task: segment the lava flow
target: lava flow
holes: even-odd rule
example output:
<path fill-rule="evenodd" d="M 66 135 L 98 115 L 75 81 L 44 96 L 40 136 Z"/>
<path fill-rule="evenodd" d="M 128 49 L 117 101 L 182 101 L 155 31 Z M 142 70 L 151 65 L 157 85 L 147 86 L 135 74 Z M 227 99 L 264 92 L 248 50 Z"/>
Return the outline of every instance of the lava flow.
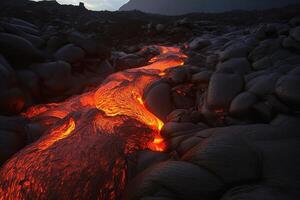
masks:
<path fill-rule="evenodd" d="M 163 140 L 158 133 L 164 124 L 155 115 L 148 111 L 143 101 L 143 95 L 146 88 L 163 75 L 166 69 L 183 64 L 185 55 L 181 53 L 179 48 L 169 47 L 155 47 L 160 50 L 160 55 L 152 59 L 150 65 L 139 68 L 131 69 L 111 75 L 101 84 L 97 90 L 73 97 L 62 103 L 42 105 L 33 107 L 23 114 L 36 124 L 50 127 L 40 139 L 23 149 L 4 165 L 0 172 L 0 200 L 57 199 L 120 199 L 126 184 L 127 176 L 126 156 L 136 151 L 148 148 L 157 151 L 163 151 L 165 147 Z"/>

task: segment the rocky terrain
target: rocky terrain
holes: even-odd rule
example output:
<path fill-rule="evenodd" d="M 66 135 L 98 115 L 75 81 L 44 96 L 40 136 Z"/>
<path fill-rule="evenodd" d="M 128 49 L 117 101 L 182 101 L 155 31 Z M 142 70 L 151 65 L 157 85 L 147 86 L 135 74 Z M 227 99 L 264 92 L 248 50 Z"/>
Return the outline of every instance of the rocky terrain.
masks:
<path fill-rule="evenodd" d="M 127 160 L 129 177 L 124 194 L 125 199 L 161 200 L 176 199 L 268 200 L 297 200 L 300 196 L 300 149 L 300 127 L 300 5 L 263 11 L 240 11 L 216 14 L 191 14 L 173 17 L 147 14 L 138 11 L 128 12 L 91 12 L 82 7 L 68 6 L 61 6 L 54 2 L 31 2 L 25 1 L 5 1 L 0 4 L 0 164 L 7 162 L 13 155 L 40 138 L 46 130 L 31 121 L 24 113 L 29 107 L 40 104 L 62 102 L 71 97 L 91 91 L 101 84 L 110 75 L 116 72 L 147 65 L 150 59 L 158 54 L 154 49 L 144 47 L 152 45 L 179 46 L 187 56 L 184 65 L 168 70 L 160 80 L 155 82 L 144 95 L 144 102 L 148 109 L 165 123 L 161 133 L 168 147 L 164 152 L 144 150 L 129 156 Z"/>
<path fill-rule="evenodd" d="M 179 15 L 196 12 L 203 12 L 207 13 L 214 12 L 223 12 L 235 10 L 260 10 L 273 8 L 277 8 L 292 4 L 296 4 L 300 2 L 297 0 L 285 0 L 287 1 L 279 0 L 226 0 L 221 1 L 215 0 L 184 0 L 186 1 L 178 0 L 131 0 L 123 6 L 118 10 L 124 11 L 135 10 L 139 10 L 144 12 L 168 15 Z"/>

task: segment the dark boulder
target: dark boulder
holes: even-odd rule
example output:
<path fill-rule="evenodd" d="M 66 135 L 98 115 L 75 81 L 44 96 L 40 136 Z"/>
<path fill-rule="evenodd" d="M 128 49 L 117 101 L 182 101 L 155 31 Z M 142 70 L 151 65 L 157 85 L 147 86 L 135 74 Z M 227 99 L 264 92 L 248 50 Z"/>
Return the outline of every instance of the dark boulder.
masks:
<path fill-rule="evenodd" d="M 155 84 L 146 92 L 145 97 L 145 104 L 149 110 L 153 113 L 158 117 L 164 121 L 173 108 L 171 97 L 171 88 L 169 84 L 165 83 L 161 83 Z"/>
<path fill-rule="evenodd" d="M 21 37 L 15 35 L 4 33 L 0 33 L 0 53 L 1 53 L 13 64 L 24 67 L 29 64 L 36 62 L 43 61 L 44 57 L 41 52 L 37 49 L 28 41 Z"/>
<path fill-rule="evenodd" d="M 0 92 L 0 113 L 3 114 L 10 115 L 17 114 L 20 112 L 21 112 L 25 105 L 25 97 L 23 92 L 18 88 L 12 88 L 10 89 L 2 89 Z"/>
<path fill-rule="evenodd" d="M 256 151 L 241 135 L 237 133 L 231 132 L 230 128 L 224 129 L 218 134 L 213 135 L 197 145 L 187 152 L 182 158 L 185 161 L 191 162 L 201 167 L 208 169 L 219 177 L 226 183 L 237 183 L 245 181 L 253 181 L 258 179 L 260 174 L 259 163 L 259 159 L 258 155 Z M 199 134 L 204 134 L 200 132 Z"/>
<path fill-rule="evenodd" d="M 280 189 L 268 186 L 262 185 L 256 184 L 258 185 L 244 185 L 235 187 L 226 192 L 224 196 L 220 199 L 223 200 L 242 200 L 240 199 L 247 200 L 257 200 L 261 199 L 266 200 L 293 200 L 293 198 L 288 195 L 280 190 Z"/>
<path fill-rule="evenodd" d="M 22 148 L 24 147 L 26 143 L 26 139 L 20 134 L 13 132 L 2 130 L 0 130 L 0 153 L 1 151 L 0 158 L 0 166 L 11 157 L 16 153 Z"/>
<path fill-rule="evenodd" d="M 287 75 L 285 76 L 284 76 L 277 81 L 276 88 L 276 94 L 279 98 L 281 100 L 287 104 L 293 106 L 300 106 L 300 86 L 299 88 L 300 82 L 300 77 L 298 76 Z"/>
<path fill-rule="evenodd" d="M 194 165 L 187 162 L 177 161 L 167 161 L 155 165 L 149 168 L 143 172 L 138 175 L 130 184 L 127 190 L 126 195 L 128 199 L 136 200 L 141 199 L 144 197 L 155 197 L 157 193 L 164 189 L 164 188 L 172 194 L 177 198 L 184 199 L 196 200 L 201 199 L 214 199 L 218 197 L 223 189 L 223 185 L 221 181 L 214 175 L 207 170 Z"/>
<path fill-rule="evenodd" d="M 229 112 L 232 116 L 246 116 L 250 111 L 252 106 L 256 103 L 257 99 L 257 97 L 253 94 L 249 92 L 244 92 L 235 97 L 231 103 L 230 107 Z"/>
<path fill-rule="evenodd" d="M 58 50 L 57 51 L 54 56 L 55 56 L 56 59 L 59 60 L 65 61 L 71 64 L 74 63 L 81 61 L 85 56 L 85 52 L 79 47 L 78 47 L 73 44 L 69 44 L 62 47 Z"/>
<path fill-rule="evenodd" d="M 218 73 L 213 75 L 210 81 L 208 90 L 207 99 L 207 103 L 210 108 L 215 109 L 225 108 L 225 109 L 229 107 L 231 102 L 237 94 L 239 94 L 242 90 L 244 86 L 244 82 L 242 77 L 240 75 L 234 74 L 230 74 Z"/>
<path fill-rule="evenodd" d="M 217 65 L 217 72 L 229 73 L 233 73 L 242 74 L 240 75 L 248 74 L 251 70 L 251 66 L 249 62 L 246 58 L 233 58 Z"/>

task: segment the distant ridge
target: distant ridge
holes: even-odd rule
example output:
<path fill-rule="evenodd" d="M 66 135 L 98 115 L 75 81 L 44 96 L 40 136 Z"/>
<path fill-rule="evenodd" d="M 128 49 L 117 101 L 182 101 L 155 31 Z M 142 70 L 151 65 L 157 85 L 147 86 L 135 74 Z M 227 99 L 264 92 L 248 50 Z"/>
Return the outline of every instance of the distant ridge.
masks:
<path fill-rule="evenodd" d="M 169 15 L 177 15 L 195 12 L 222 12 L 234 10 L 256 10 L 272 8 L 281 7 L 286 6 L 290 4 L 299 4 L 300 2 L 299 0 L 131 0 L 123 6 L 118 10 L 123 11 L 134 10 L 138 10 L 149 13 L 153 13 Z"/>

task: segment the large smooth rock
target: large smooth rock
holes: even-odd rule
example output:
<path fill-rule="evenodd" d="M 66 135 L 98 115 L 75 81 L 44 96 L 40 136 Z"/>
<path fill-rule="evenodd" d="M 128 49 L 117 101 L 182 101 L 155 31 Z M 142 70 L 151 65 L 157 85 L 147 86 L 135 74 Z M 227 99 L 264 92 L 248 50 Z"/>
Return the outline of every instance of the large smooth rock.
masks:
<path fill-rule="evenodd" d="M 29 27 L 34 29 L 38 29 L 39 28 L 35 25 L 29 22 L 22 19 L 14 18 L 9 18 L 8 21 L 9 22 L 16 25 L 24 26 Z"/>
<path fill-rule="evenodd" d="M 67 44 L 59 49 L 54 55 L 57 60 L 60 60 L 65 61 L 72 64 L 82 60 L 85 56 L 85 52 L 80 48 L 76 46 L 73 44 Z"/>
<path fill-rule="evenodd" d="M 219 63 L 217 66 L 217 72 L 232 73 L 242 74 L 240 75 L 248 74 L 251 70 L 251 66 L 249 62 L 246 58 L 234 58 L 229 60 L 228 60 L 223 63 Z"/>
<path fill-rule="evenodd" d="M 300 153 L 299 149 L 300 141 L 299 135 L 298 137 L 281 140 L 260 141 L 256 144 L 262 153 L 263 160 L 262 161 L 262 179 L 265 184 L 271 186 L 281 188 L 291 194 L 295 197 L 299 197 L 300 193 L 300 172 L 298 167 L 300 164 Z"/>
<path fill-rule="evenodd" d="M 21 37 L 15 35 L 4 33 L 0 33 L 0 51 L 12 64 L 16 63 L 19 65 L 24 65 L 36 62 L 43 61 L 44 58 L 41 52 L 37 49 L 28 41 Z"/>
<path fill-rule="evenodd" d="M 167 122 L 162 129 L 161 133 L 164 137 L 169 138 L 178 136 L 182 135 L 186 135 L 195 132 L 195 131 L 200 129 L 203 130 L 203 127 L 201 126 L 199 126 L 193 123 L 187 122 L 183 123 L 171 122 Z"/>
<path fill-rule="evenodd" d="M 146 64 L 147 63 L 146 59 L 136 54 L 127 54 L 121 57 L 116 59 L 115 62 L 115 67 L 116 67 L 121 70 L 127 69 L 130 68 L 134 68 L 139 67 Z"/>
<path fill-rule="evenodd" d="M 283 47 L 288 49 L 300 51 L 300 42 L 296 40 L 290 36 L 288 37 L 283 39 L 282 44 Z"/>
<path fill-rule="evenodd" d="M 259 158 L 257 153 L 253 147 L 239 134 L 230 131 L 230 127 L 217 134 L 213 135 L 197 145 L 187 152 L 182 158 L 184 161 L 191 162 L 199 166 L 207 169 L 215 174 L 219 177 L 226 183 L 236 183 L 248 181 L 253 181 L 258 179 L 260 174 L 259 165 Z M 206 130 L 202 132 L 198 134 L 205 134 Z"/>
<path fill-rule="evenodd" d="M 211 45 L 211 41 L 207 39 L 204 39 L 200 37 L 198 37 L 196 38 L 190 42 L 188 46 L 189 46 L 190 49 L 195 50 L 200 50 Z"/>
<path fill-rule="evenodd" d="M 188 69 L 186 68 L 180 67 L 182 68 L 176 68 L 170 71 L 167 76 L 168 80 L 172 83 L 176 85 L 184 83 L 189 81 L 191 77 L 191 75 Z"/>
<path fill-rule="evenodd" d="M 274 73 L 272 74 L 261 76 L 258 78 L 254 79 L 250 85 L 252 85 L 251 86 L 248 91 L 258 96 L 263 97 L 268 95 L 274 93 L 276 87 L 276 83 L 279 78 L 280 78 L 281 74 Z"/>
<path fill-rule="evenodd" d="M 0 55 L 0 88 L 6 88 L 4 89 L 10 88 L 16 85 L 16 81 L 15 72 L 2 55 Z"/>
<path fill-rule="evenodd" d="M 0 153 L 1 151 L 0 158 L 0 166 L 11 157 L 16 153 L 22 148 L 24 147 L 26 143 L 26 139 L 20 134 L 13 132 L 8 131 L 0 130 Z"/>
<path fill-rule="evenodd" d="M 0 113 L 3 114 L 11 115 L 14 114 L 18 114 L 24 108 L 25 104 L 25 100 L 24 93 L 18 88 L 12 88 L 10 89 L 2 89 L 0 92 Z"/>
<path fill-rule="evenodd" d="M 300 26 L 297 27 L 292 29 L 290 32 L 291 37 L 293 37 L 296 41 L 300 42 Z"/>
<path fill-rule="evenodd" d="M 207 103 L 209 107 L 213 109 L 227 108 L 231 105 L 230 104 L 234 97 L 242 91 L 244 84 L 243 78 L 239 75 L 235 74 L 228 74 L 218 73 L 213 75 L 210 81 L 208 90 L 207 99 Z"/>
<path fill-rule="evenodd" d="M 110 56 L 107 56 L 108 53 L 103 51 L 105 47 L 101 47 L 98 42 L 88 38 L 83 35 L 82 33 L 78 32 L 74 31 L 76 32 L 71 32 L 68 36 L 68 40 L 69 42 L 74 44 L 83 49 L 88 55 L 101 56 L 104 58 L 108 58 Z"/>
<path fill-rule="evenodd" d="M 250 48 L 243 43 L 237 43 L 228 47 L 223 51 L 220 54 L 220 59 L 223 61 L 233 58 L 246 57 L 248 54 L 250 50 Z"/>
<path fill-rule="evenodd" d="M 71 83 L 70 84 L 71 72 L 71 65 L 63 61 L 59 61 L 57 62 L 43 63 L 32 65 L 31 68 L 39 77 L 46 88 L 51 90 L 53 93 L 53 95 L 59 94 L 63 92 L 69 88 Z"/>
<path fill-rule="evenodd" d="M 257 102 L 257 97 L 253 94 L 249 92 L 244 92 L 235 97 L 231 103 L 229 111 L 230 114 L 234 116 L 244 116 L 248 114 L 249 114 L 250 111 L 252 106 Z"/>
<path fill-rule="evenodd" d="M 158 117 L 164 121 L 173 108 L 171 97 L 171 88 L 169 84 L 165 83 L 157 83 L 159 84 L 154 84 L 147 92 L 144 99 L 145 99 L 145 104 L 149 110 L 153 113 Z"/>
<path fill-rule="evenodd" d="M 266 56 L 258 60 L 252 64 L 254 70 L 262 70 L 272 67 L 273 65 L 272 59 L 268 56 Z"/>
<path fill-rule="evenodd" d="M 257 61 L 268 55 L 270 55 L 274 52 L 281 48 L 281 40 L 279 39 L 268 39 L 261 42 L 260 42 L 259 46 L 258 46 L 251 51 L 248 57 L 250 61 L 256 62 Z"/>
<path fill-rule="evenodd" d="M 295 26 L 300 26 L 300 16 L 295 16 L 297 17 L 293 17 L 289 22 L 290 25 Z"/>
<path fill-rule="evenodd" d="M 205 169 L 189 163 L 180 161 L 166 161 L 153 166 L 149 168 L 137 176 L 130 184 L 127 190 L 126 195 L 127 199 L 138 200 L 144 197 L 155 197 L 157 193 L 164 189 L 168 190 L 172 194 L 177 198 L 184 199 L 196 200 L 201 199 L 214 199 L 218 197 L 221 193 L 223 186 L 222 182 L 214 175 Z"/>
<path fill-rule="evenodd" d="M 208 84 L 213 73 L 212 71 L 204 71 L 194 74 L 193 75 L 191 79 L 191 82 L 194 83 L 198 83 L 202 84 L 200 83 Z"/>
<path fill-rule="evenodd" d="M 41 47 L 44 43 L 44 40 L 39 36 L 24 32 L 23 30 L 16 26 L 15 25 L 3 22 L 1 23 L 0 23 L 2 27 L 6 30 L 6 32 L 17 35 L 27 40 L 33 44 L 33 45 L 37 47 Z"/>
<path fill-rule="evenodd" d="M 281 100 L 287 104 L 289 105 L 300 106 L 300 89 L 299 84 L 300 86 L 300 80 L 299 76 L 285 75 L 287 76 L 284 76 L 277 81 L 276 88 L 276 94 L 279 98 Z"/>
<path fill-rule="evenodd" d="M 31 95 L 35 97 L 39 97 L 40 93 L 40 84 L 38 76 L 32 71 L 28 70 L 19 70 L 18 72 L 17 70 L 17 75 L 19 84 L 21 88 L 23 88 L 28 91 Z"/>
<path fill-rule="evenodd" d="M 233 188 L 226 192 L 224 196 L 220 199 L 223 200 L 261 200 L 259 199 L 268 200 L 292 200 L 294 199 L 287 194 L 281 191 L 277 188 L 269 187 L 271 186 L 259 185 L 242 185 Z"/>

